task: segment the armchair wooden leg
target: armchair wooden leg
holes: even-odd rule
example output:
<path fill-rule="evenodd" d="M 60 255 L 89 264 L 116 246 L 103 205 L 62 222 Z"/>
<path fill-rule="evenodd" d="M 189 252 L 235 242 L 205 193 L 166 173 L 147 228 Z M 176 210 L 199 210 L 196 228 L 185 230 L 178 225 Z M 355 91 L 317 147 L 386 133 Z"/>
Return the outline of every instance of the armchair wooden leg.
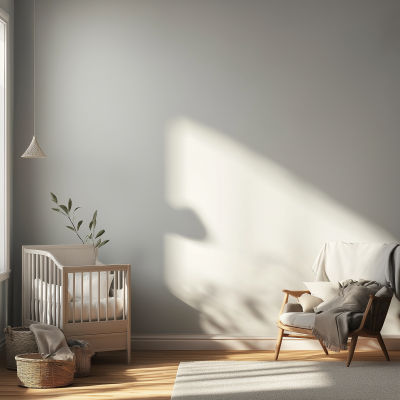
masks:
<path fill-rule="evenodd" d="M 284 330 L 280 328 L 279 327 L 278 334 L 276 345 L 275 356 L 275 360 L 277 360 L 279 355 L 280 350 L 283 337 Z"/>
<path fill-rule="evenodd" d="M 387 361 L 390 361 L 389 355 L 388 353 L 382 337 L 380 333 L 379 332 L 379 337 L 378 335 L 377 339 L 383 352 L 385 356 Z"/>
<path fill-rule="evenodd" d="M 348 355 L 346 367 L 349 367 L 353 357 L 357 342 L 358 338 L 356 335 L 352 337 L 351 343 L 348 351 Z"/>
<path fill-rule="evenodd" d="M 326 355 L 329 355 L 328 351 L 325 346 L 321 340 L 319 340 L 320 343 Z"/>

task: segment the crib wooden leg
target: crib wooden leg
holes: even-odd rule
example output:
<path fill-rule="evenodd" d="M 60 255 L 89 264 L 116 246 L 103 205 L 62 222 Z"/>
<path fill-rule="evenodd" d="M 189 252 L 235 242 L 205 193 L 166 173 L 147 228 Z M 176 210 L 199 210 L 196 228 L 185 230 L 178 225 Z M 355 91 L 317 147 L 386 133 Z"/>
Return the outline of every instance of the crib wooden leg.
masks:
<path fill-rule="evenodd" d="M 127 364 L 129 365 L 131 362 L 131 339 L 128 333 L 127 338 L 127 352 L 126 356 Z"/>

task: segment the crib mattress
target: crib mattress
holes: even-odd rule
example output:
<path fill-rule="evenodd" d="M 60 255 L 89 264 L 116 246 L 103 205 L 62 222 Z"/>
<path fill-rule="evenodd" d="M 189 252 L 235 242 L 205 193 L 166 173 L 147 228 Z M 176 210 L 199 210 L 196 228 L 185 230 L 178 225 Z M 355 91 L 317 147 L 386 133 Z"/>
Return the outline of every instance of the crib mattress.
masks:
<path fill-rule="evenodd" d="M 116 299 L 110 296 L 108 299 L 108 308 L 107 305 L 107 298 L 100 299 L 100 321 L 106 321 L 106 314 L 109 320 L 114 320 L 114 304 L 116 300 L 116 312 L 115 319 L 120 321 L 123 317 L 123 297 Z M 75 316 L 74 313 L 74 304 L 72 301 L 68 303 L 68 322 L 72 323 L 75 318 L 75 323 L 82 322 L 89 322 L 90 304 L 90 300 L 84 300 L 82 305 L 81 299 L 75 299 Z M 93 322 L 99 320 L 99 303 L 98 299 L 92 299 L 91 320 Z M 52 320 L 51 316 L 54 311 L 54 307 L 55 303 L 44 302 L 42 303 L 47 303 L 47 314 L 42 322 L 48 324 L 52 324 Z M 33 305 L 35 310 L 39 310 L 40 301 L 36 300 L 32 300 Z M 125 313 L 127 309 L 127 304 L 125 304 Z M 82 319 L 80 318 L 82 313 Z"/>

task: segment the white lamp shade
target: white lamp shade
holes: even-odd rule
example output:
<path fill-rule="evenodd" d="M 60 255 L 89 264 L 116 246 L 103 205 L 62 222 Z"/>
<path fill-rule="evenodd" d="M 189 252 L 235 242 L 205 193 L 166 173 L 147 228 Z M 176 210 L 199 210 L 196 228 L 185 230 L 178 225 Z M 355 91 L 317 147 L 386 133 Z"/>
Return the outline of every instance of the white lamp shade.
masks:
<path fill-rule="evenodd" d="M 46 156 L 40 147 L 37 141 L 36 140 L 35 136 L 34 136 L 28 148 L 25 152 L 21 157 L 24 158 L 46 158 Z"/>

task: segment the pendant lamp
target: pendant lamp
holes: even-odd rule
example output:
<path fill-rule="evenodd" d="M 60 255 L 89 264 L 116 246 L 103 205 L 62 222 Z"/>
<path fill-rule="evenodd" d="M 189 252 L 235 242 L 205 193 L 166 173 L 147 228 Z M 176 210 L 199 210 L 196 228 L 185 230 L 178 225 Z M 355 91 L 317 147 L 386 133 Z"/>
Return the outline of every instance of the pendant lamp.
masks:
<path fill-rule="evenodd" d="M 33 138 L 28 148 L 21 157 L 24 158 L 46 158 L 46 156 L 40 147 L 36 139 L 35 132 L 35 58 L 36 54 L 35 49 L 35 0 L 34 1 L 33 25 L 33 31 L 34 29 L 33 36 Z"/>

